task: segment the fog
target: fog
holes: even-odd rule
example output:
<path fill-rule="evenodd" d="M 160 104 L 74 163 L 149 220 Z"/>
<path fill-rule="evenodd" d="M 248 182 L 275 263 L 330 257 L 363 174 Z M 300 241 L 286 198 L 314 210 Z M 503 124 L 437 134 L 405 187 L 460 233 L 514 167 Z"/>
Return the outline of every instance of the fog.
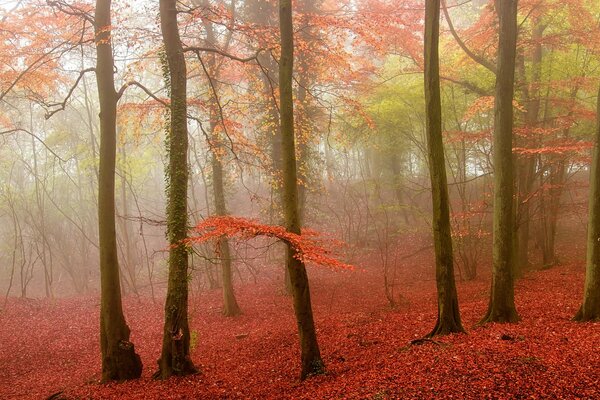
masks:
<path fill-rule="evenodd" d="M 180 244 L 168 232 L 176 198 L 169 193 L 178 180 L 173 168 L 178 89 L 172 55 L 181 54 L 187 67 L 185 110 L 187 137 L 187 206 L 184 217 L 188 237 L 199 238 L 228 223 L 226 219 L 209 226 L 212 217 L 234 216 L 258 225 L 196 241 L 185 248 L 190 307 L 200 313 L 206 301 L 221 310 L 221 301 L 237 303 L 245 319 L 264 298 L 265 289 L 293 305 L 301 332 L 300 293 L 308 293 L 286 266 L 295 259 L 307 264 L 310 283 L 316 287 L 316 310 L 328 315 L 345 301 L 377 303 L 373 310 L 435 310 L 436 276 L 439 297 L 458 282 L 460 304 L 464 293 L 482 293 L 479 306 L 486 307 L 490 280 L 492 300 L 502 254 L 510 254 L 510 299 L 516 280 L 518 311 L 520 290 L 547 270 L 566 268 L 577 288 L 566 303 L 580 305 L 585 271 L 587 223 L 593 219 L 589 205 L 595 135 L 600 37 L 597 30 L 598 1 L 519 1 L 509 97 L 504 97 L 501 67 L 507 51 L 495 1 L 441 2 L 439 36 L 439 120 L 441 152 L 432 151 L 436 125 L 426 67 L 431 62 L 424 50 L 425 1 L 301 0 L 293 2 L 292 151 L 287 153 L 285 81 L 285 47 L 277 0 L 194 0 L 177 2 L 180 49 L 171 54 L 158 2 L 120 0 L 108 5 L 113 23 L 94 29 L 96 5 L 88 2 L 22 0 L 0 2 L 0 312 L 26 304 L 65 304 L 74 299 L 101 301 L 101 286 L 99 196 L 112 188 L 100 185 L 101 148 L 110 142 L 101 133 L 100 72 L 102 46 L 109 44 L 115 87 L 107 92 L 117 105 L 114 187 L 115 237 L 120 288 L 126 307 L 142 303 L 163 306 L 172 283 L 173 249 Z M 303 250 L 274 228 L 282 226 L 319 250 Z M 303 256 L 314 252 L 353 267 L 349 270 Z M 510 168 L 509 197 L 499 194 L 498 179 Z M 505 142 L 511 159 L 501 166 L 498 153 Z M 443 244 L 444 218 L 448 220 L 449 247 Z M 495 215 L 512 203 L 508 219 Z M 497 141 L 502 132 L 508 132 L 509 142 Z M 132 325 L 137 348 L 143 343 Z M 351 290 L 368 287 L 367 295 Z M 507 317 L 494 322 L 516 322 Z"/>

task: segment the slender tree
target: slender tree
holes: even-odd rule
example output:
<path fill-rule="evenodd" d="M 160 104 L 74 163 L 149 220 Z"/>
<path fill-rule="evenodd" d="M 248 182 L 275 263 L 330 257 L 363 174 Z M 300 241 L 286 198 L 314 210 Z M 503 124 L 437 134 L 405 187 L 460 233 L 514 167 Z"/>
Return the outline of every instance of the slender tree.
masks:
<path fill-rule="evenodd" d="M 116 152 L 116 122 L 118 95 L 115 89 L 114 76 L 114 63 L 111 39 L 111 0 L 97 0 L 95 14 L 95 38 L 97 58 L 96 73 L 100 107 L 100 140 L 98 210 L 101 287 L 100 335 L 102 358 L 102 381 L 134 379 L 140 377 L 142 369 L 141 359 L 135 352 L 134 345 L 129 341 L 130 331 L 122 311 L 121 291 L 118 260 L 115 219 L 115 174 Z"/>
<path fill-rule="evenodd" d="M 461 322 L 454 273 L 451 231 L 447 182 L 442 134 L 442 125 L 440 89 L 438 44 L 439 44 L 439 26 L 440 0 L 426 0 L 425 27 L 425 72 L 424 70 L 426 109 L 426 131 L 429 166 L 432 191 L 433 215 L 433 226 L 436 266 L 436 277 L 438 297 L 438 318 L 435 326 L 428 336 L 441 335 L 459 332 L 464 332 Z"/>
<path fill-rule="evenodd" d="M 188 251 L 181 243 L 187 236 L 187 195 L 188 173 L 187 157 L 188 150 L 186 64 L 182 44 L 180 39 L 177 18 L 177 0 L 160 0 L 160 22 L 168 72 L 168 82 L 170 90 L 170 124 L 167 140 L 168 153 L 169 157 L 167 171 L 167 234 L 170 247 L 168 263 L 169 267 L 167 296 L 165 307 L 165 318 L 161 356 L 158 362 L 159 368 L 154 377 L 163 379 L 173 375 L 185 375 L 197 372 L 190 356 L 190 334 L 188 318 Z"/>
<path fill-rule="evenodd" d="M 218 130 L 218 120 L 225 130 L 224 116 L 219 112 L 219 102 L 220 76 L 223 64 L 217 64 L 216 54 L 209 54 L 205 69 L 206 76 L 212 89 L 212 93 L 210 105 L 210 112 L 211 152 L 212 184 L 215 209 L 215 215 L 220 216 L 228 215 L 224 180 L 226 172 L 223 166 L 222 158 L 227 151 L 222 135 Z M 228 316 L 235 316 L 241 314 L 241 310 L 236 299 L 233 284 L 231 251 L 228 238 L 225 236 L 219 239 L 219 255 L 221 267 L 221 271 L 223 298 L 223 315 Z M 214 46 L 218 41 L 213 22 L 203 21 L 206 32 L 206 40 L 208 44 Z M 225 40 L 224 47 L 229 48 L 232 35 L 230 31 Z M 230 8 L 233 19 L 235 15 L 235 1 L 233 1 Z M 208 7 L 206 1 L 200 3 Z"/>
<path fill-rule="evenodd" d="M 584 293 L 582 305 L 574 319 L 581 322 L 588 321 L 600 321 L 600 181 L 600 89 L 599 89 L 597 101 L 596 141 L 593 153 L 593 160 L 590 175 L 589 212 L 587 246 L 587 254 L 586 275 L 584 287 Z"/>
<path fill-rule="evenodd" d="M 293 89 L 292 89 L 294 50 L 292 10 L 292 0 L 279 0 L 279 8 L 281 47 L 281 56 L 279 64 L 280 104 L 280 124 L 282 145 L 283 189 L 283 204 L 286 228 L 289 232 L 300 234 L 301 230 L 298 197 L 298 187 L 294 124 Z M 296 251 L 293 247 L 288 245 L 287 258 L 287 267 L 292 288 L 293 301 L 299 332 L 301 348 L 301 369 L 300 380 L 304 379 L 311 375 L 324 373 L 325 368 L 321 357 L 316 335 L 312 310 L 308 277 L 304 263 L 296 257 Z"/>
<path fill-rule="evenodd" d="M 530 267 L 529 248 L 530 229 L 533 211 L 529 199 L 535 180 L 535 169 L 536 157 L 522 156 L 516 159 L 516 186 L 517 190 L 516 201 L 516 223 L 513 229 L 515 230 L 514 243 L 516 245 L 514 267 L 517 276 L 523 271 Z M 537 127 L 541 104 L 539 84 L 541 80 L 543 53 L 542 39 L 544 30 L 546 26 L 540 22 L 540 18 L 536 16 L 531 18 L 533 50 L 529 56 L 531 64 L 531 77 L 528 84 L 520 84 L 521 98 L 525 106 L 524 123 L 529 130 Z M 522 53 L 517 64 L 518 81 L 527 82 L 527 76 L 525 64 L 528 55 Z M 517 146 L 522 147 L 526 146 L 531 139 L 519 138 L 521 143 L 517 142 Z"/>
<path fill-rule="evenodd" d="M 487 312 L 481 322 L 515 322 L 519 319 L 514 302 L 514 278 L 512 242 L 514 218 L 513 198 L 514 186 L 512 149 L 513 145 L 513 103 L 517 31 L 517 6 L 518 0 L 496 0 L 495 4 L 499 20 L 499 40 L 497 60 L 493 154 L 494 170 L 494 203 L 493 226 L 493 264 L 491 294 Z"/>

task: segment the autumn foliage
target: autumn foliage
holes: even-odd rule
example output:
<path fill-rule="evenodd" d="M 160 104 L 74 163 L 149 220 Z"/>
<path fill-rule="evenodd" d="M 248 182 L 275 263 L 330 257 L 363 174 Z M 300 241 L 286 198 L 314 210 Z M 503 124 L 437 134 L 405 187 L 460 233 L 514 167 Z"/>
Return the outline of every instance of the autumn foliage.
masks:
<path fill-rule="evenodd" d="M 262 224 L 255 220 L 231 216 L 214 216 L 203 221 L 195 227 L 194 231 L 197 235 L 192 235 L 185 241 L 186 245 L 190 246 L 212 240 L 218 240 L 224 236 L 231 237 L 239 237 L 246 240 L 261 236 L 275 238 L 290 245 L 296 250 L 298 259 L 306 263 L 311 263 L 337 270 L 353 270 L 353 266 L 338 260 L 332 256 L 332 247 L 341 245 L 342 243 L 331 238 L 325 238 L 319 232 L 304 228 L 301 235 L 286 231 L 285 227 Z"/>

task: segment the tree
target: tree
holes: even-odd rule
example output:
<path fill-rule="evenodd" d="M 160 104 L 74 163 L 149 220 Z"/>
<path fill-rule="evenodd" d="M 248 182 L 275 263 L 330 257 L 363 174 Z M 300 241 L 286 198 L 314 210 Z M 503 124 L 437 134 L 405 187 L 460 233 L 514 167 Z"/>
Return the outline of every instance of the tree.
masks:
<path fill-rule="evenodd" d="M 600 88 L 598 92 L 597 103 L 596 142 L 593 152 L 593 159 L 590 174 L 589 211 L 587 242 L 587 251 L 586 274 L 583 301 L 581 306 L 574 319 L 581 322 L 588 321 L 600 321 L 600 208 L 600 103 Z"/>
<path fill-rule="evenodd" d="M 294 46 L 292 12 L 292 0 L 279 0 L 281 55 L 279 66 L 280 100 L 280 123 L 282 147 L 283 169 L 283 204 L 286 230 L 299 235 L 301 230 L 298 199 L 298 186 L 294 129 L 294 114 L 292 82 L 293 78 Z M 303 380 L 311 375 L 324 373 L 325 369 L 320 353 L 314 323 L 310 295 L 309 282 L 304 262 L 297 257 L 297 252 L 293 247 L 288 245 L 286 270 L 288 270 L 292 287 L 293 302 L 298 326 L 301 346 L 301 370 L 300 379 Z"/>
<path fill-rule="evenodd" d="M 162 349 L 161 355 L 158 361 L 159 368 L 154 377 L 165 379 L 173 375 L 185 375 L 198 372 L 190 357 L 190 334 L 188 318 L 188 253 L 182 242 L 187 236 L 187 199 L 188 169 L 187 160 L 188 152 L 186 63 L 182 44 L 180 39 L 177 18 L 177 0 L 160 0 L 160 22 L 168 72 L 168 84 L 170 91 L 170 124 L 167 136 L 168 165 L 167 170 L 167 234 L 170 247 L 168 262 L 168 281 Z"/>
<path fill-rule="evenodd" d="M 115 174 L 116 152 L 116 122 L 118 95 L 115 89 L 114 76 L 114 63 L 111 39 L 111 0 L 97 0 L 95 15 L 95 37 L 97 61 L 95 70 L 100 104 L 100 141 L 98 211 L 100 256 L 101 290 L 100 334 L 102 358 L 102 381 L 133 379 L 141 376 L 142 366 L 141 359 L 135 352 L 134 345 L 129 341 L 130 331 L 123 314 L 122 307 L 115 223 Z"/>
<path fill-rule="evenodd" d="M 513 238 L 515 247 L 514 271 L 518 274 L 530 266 L 528 254 L 529 250 L 530 227 L 532 218 L 532 212 L 529 199 L 532 191 L 535 178 L 535 157 L 521 155 L 516 158 L 516 169 L 517 173 L 516 182 L 516 208 L 515 213 L 516 219 L 513 227 L 515 234 Z M 525 65 L 526 54 L 520 54 L 517 70 L 521 88 L 522 100 L 525 110 L 523 120 L 526 129 L 533 129 L 537 127 L 541 103 L 539 84 L 541 80 L 543 48 L 541 41 L 545 25 L 541 23 L 538 16 L 533 16 L 531 22 L 531 33 L 533 45 L 531 53 L 531 85 L 525 84 L 527 77 Z M 525 138 L 518 138 L 517 143 L 522 142 L 524 147 L 529 141 Z"/>
<path fill-rule="evenodd" d="M 494 124 L 493 147 L 494 177 L 493 247 L 493 257 L 492 284 L 489 305 L 482 322 L 515 322 L 519 319 L 514 302 L 514 279 L 512 242 L 514 221 L 513 204 L 514 181 L 513 172 L 513 105 L 517 28 L 517 0 L 496 0 L 495 4 L 499 20 L 499 40 L 497 62 Z"/>
<path fill-rule="evenodd" d="M 208 55 L 206 66 L 198 53 L 198 56 L 210 85 L 212 95 L 209 107 L 211 141 L 209 145 L 211 152 L 212 184 L 215 209 L 215 216 L 228 216 L 224 179 L 226 175 L 222 159 L 227 152 L 222 133 L 220 127 L 227 133 L 219 97 L 220 79 L 223 63 L 217 63 L 216 52 Z M 223 315 L 228 316 L 235 316 L 242 313 L 236 299 L 233 286 L 231 251 L 227 237 L 222 237 L 219 243 L 219 253 L 223 291 Z M 209 46 L 215 46 L 218 42 L 213 23 L 208 21 L 203 21 L 206 32 L 206 41 Z M 224 48 L 229 47 L 232 36 L 231 32 L 226 36 Z M 235 14 L 235 1 L 232 1 L 231 8 L 232 19 Z M 207 7 L 209 2 L 202 2 Z"/>
<path fill-rule="evenodd" d="M 461 323 L 454 272 L 449 203 L 444 151 L 442 136 L 442 125 L 438 50 L 439 38 L 439 22 L 440 0 L 426 0 L 425 27 L 425 69 L 424 73 L 426 108 L 426 132 L 433 207 L 433 229 L 436 264 L 436 277 L 438 297 L 438 318 L 435 326 L 428 336 L 461 332 L 465 332 Z"/>

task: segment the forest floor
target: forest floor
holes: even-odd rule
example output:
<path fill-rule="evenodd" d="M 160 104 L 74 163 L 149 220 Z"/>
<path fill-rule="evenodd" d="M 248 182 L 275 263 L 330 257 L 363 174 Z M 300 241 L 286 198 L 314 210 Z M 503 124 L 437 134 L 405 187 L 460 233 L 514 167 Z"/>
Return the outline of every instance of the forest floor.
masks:
<path fill-rule="evenodd" d="M 311 268 L 314 311 L 322 354 L 327 367 L 327 374 L 299 383 L 299 353 L 296 327 L 289 298 L 282 294 L 279 281 L 265 279 L 237 286 L 237 296 L 244 313 L 240 317 L 226 318 L 220 315 L 221 293 L 217 290 L 196 295 L 191 302 L 192 358 L 202 372 L 198 375 L 161 381 L 151 380 L 160 350 L 163 311 L 161 302 L 154 303 L 148 298 L 126 298 L 125 307 L 133 341 L 144 363 L 143 379 L 121 384 L 100 385 L 98 381 L 100 368 L 98 329 L 99 300 L 95 297 L 61 299 L 53 301 L 11 299 L 6 309 L 0 313 L 0 399 L 44 399 L 57 392 L 70 399 L 185 399 L 242 398 L 339 399 L 540 398 L 600 398 L 600 325 L 575 323 L 570 320 L 580 304 L 584 273 L 583 262 L 577 262 L 527 274 L 516 282 L 516 304 L 522 320 L 519 324 L 474 326 L 485 311 L 488 299 L 489 275 L 484 274 L 474 281 L 458 283 L 461 312 L 467 333 L 438 338 L 420 345 L 410 345 L 410 341 L 428 333 L 435 323 L 436 309 L 431 253 L 402 266 L 398 289 L 403 298 L 401 305 L 392 310 L 386 305 L 380 273 L 360 269 L 350 272 L 332 272 Z"/>

